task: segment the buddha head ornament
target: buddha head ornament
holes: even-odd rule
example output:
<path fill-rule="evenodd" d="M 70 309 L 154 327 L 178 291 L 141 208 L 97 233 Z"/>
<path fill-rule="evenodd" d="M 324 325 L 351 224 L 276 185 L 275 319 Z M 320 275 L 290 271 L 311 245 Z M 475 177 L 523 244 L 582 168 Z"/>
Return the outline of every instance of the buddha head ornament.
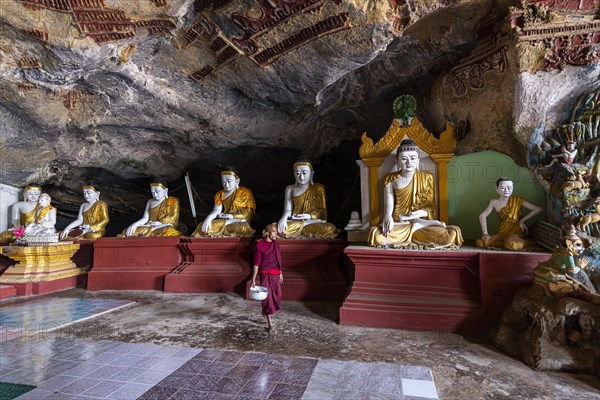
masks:
<path fill-rule="evenodd" d="M 83 196 L 86 201 L 92 203 L 99 200 L 100 193 L 95 186 L 94 186 L 90 184 L 87 184 L 83 186 Z"/>
<path fill-rule="evenodd" d="M 168 189 L 167 184 L 165 181 L 161 180 L 155 180 L 150 184 L 150 188 L 152 196 L 155 200 L 162 200 L 168 197 Z"/>
<path fill-rule="evenodd" d="M 296 184 L 300 186 L 302 185 L 313 184 L 314 169 L 308 157 L 300 156 L 294 165 L 294 172 L 296 180 Z"/>
<path fill-rule="evenodd" d="M 401 143 L 397 151 L 397 159 L 398 169 L 403 172 L 409 173 L 413 173 L 419 168 L 419 164 L 420 160 L 418 151 L 419 149 L 415 142 L 409 139 L 404 139 Z"/>
<path fill-rule="evenodd" d="M 31 185 L 26 186 L 23 192 L 24 200 L 27 202 L 38 202 L 42 192 L 42 188 L 40 186 L 31 184 Z"/>
<path fill-rule="evenodd" d="M 239 186 L 240 181 L 238 173 L 236 169 L 231 166 L 227 166 L 221 173 L 221 181 L 223 188 L 226 193 L 230 193 L 237 189 Z"/>

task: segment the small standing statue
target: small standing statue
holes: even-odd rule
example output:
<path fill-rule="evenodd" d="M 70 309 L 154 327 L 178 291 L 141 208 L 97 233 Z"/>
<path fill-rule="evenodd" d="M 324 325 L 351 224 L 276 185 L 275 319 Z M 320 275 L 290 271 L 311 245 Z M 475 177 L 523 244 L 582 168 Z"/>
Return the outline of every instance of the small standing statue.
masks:
<path fill-rule="evenodd" d="M 512 196 L 513 188 L 513 179 L 501 177 L 496 181 L 496 190 L 499 195 L 499 198 L 491 200 L 489 204 L 479 216 L 479 220 L 482 232 L 482 237 L 475 242 L 478 247 L 493 248 L 501 248 L 511 250 L 539 249 L 539 247 L 535 242 L 524 239 L 527 229 L 525 222 L 541 212 L 542 208 L 526 201 L 522 197 Z M 495 209 L 500 220 L 499 232 L 490 236 L 487 229 L 487 218 L 490 214 Z M 525 217 L 520 217 L 522 206 L 530 211 Z"/>
<path fill-rule="evenodd" d="M 227 167 L 221 174 L 221 178 L 223 189 L 216 193 L 214 197 L 214 205 L 213 209 L 196 229 L 192 235 L 196 237 L 252 237 L 255 231 L 249 226 L 256 210 L 256 204 L 251 190 L 239 185 L 240 181 L 237 171 L 232 167 Z"/>
<path fill-rule="evenodd" d="M 28 185 L 23 191 L 24 200 L 17 202 L 12 205 L 11 220 L 12 228 L 17 228 L 34 222 L 38 205 L 38 201 L 42 192 L 42 188 L 36 185 Z M 0 234 L 0 244 L 7 244 L 14 241 L 12 232 L 10 230 Z"/>
<path fill-rule="evenodd" d="M 420 160 L 417 145 L 411 139 L 406 139 L 401 142 L 396 155 L 399 171 L 387 174 L 384 182 L 384 207 L 382 225 L 371 227 L 368 240 L 370 246 L 378 247 L 389 246 L 401 248 L 420 247 L 439 249 L 457 247 L 463 244 L 462 232 L 458 226 L 448 226 L 443 222 L 436 220 L 433 175 L 428 172 L 418 170 Z"/>
<path fill-rule="evenodd" d="M 286 186 L 284 197 L 284 211 L 277 225 L 278 232 L 282 237 L 290 239 L 304 238 L 333 239 L 339 235 L 340 231 L 335 225 L 326 222 L 327 216 L 325 189 L 323 185 L 313 183 L 314 168 L 307 158 L 301 157 L 294 165 L 294 171 L 296 179 L 295 184 Z"/>
<path fill-rule="evenodd" d="M 173 237 L 183 235 L 176 228 L 179 222 L 179 216 L 180 210 L 178 198 L 168 196 L 168 188 L 166 183 L 162 181 L 156 181 L 150 184 L 151 193 L 153 198 L 147 202 L 142 218 L 129 226 L 125 231 L 121 233 L 121 236 L 134 237 L 149 237 L 164 236 Z"/>
<path fill-rule="evenodd" d="M 561 146 L 561 153 L 552 155 L 552 161 L 547 167 L 551 166 L 558 162 L 561 158 L 563 163 L 570 165 L 573 164 L 577 155 L 578 151 L 576 148 L 577 143 L 572 140 L 568 140 L 566 145 Z"/>
<path fill-rule="evenodd" d="M 26 225 L 24 231 L 26 236 L 46 236 L 55 234 L 55 228 L 57 213 L 57 209 L 51 205 L 51 198 L 48 194 L 44 193 L 39 196 L 38 205 L 35 210 L 35 217 L 33 222 Z"/>
<path fill-rule="evenodd" d="M 589 276 L 586 272 L 589 262 L 587 258 L 581 256 L 585 249 L 582 241 L 576 234 L 575 227 L 571 226 L 567 231 L 563 237 L 566 247 L 555 250 L 551 257 L 548 261 L 540 263 L 534 270 L 534 283 L 542 286 L 548 294 L 557 297 L 569 296 L 582 299 L 593 303 L 600 304 L 600 295 L 592 283 Z"/>
<path fill-rule="evenodd" d="M 105 228 L 109 221 L 108 208 L 107 203 L 99 199 L 101 193 L 92 185 L 83 185 L 83 195 L 85 202 L 81 204 L 77 219 L 72 222 L 64 229 L 60 235 L 61 239 L 71 238 L 76 239 L 82 239 L 95 240 L 105 235 Z"/>

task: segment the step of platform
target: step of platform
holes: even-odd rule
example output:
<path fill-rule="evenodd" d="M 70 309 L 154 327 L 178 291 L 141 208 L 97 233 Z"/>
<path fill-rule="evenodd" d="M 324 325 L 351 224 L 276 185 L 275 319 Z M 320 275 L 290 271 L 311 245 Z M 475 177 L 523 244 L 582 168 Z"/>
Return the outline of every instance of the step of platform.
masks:
<path fill-rule="evenodd" d="M 17 291 L 15 287 L 6 285 L 0 285 L 0 299 L 3 299 L 12 297 L 16 296 Z"/>

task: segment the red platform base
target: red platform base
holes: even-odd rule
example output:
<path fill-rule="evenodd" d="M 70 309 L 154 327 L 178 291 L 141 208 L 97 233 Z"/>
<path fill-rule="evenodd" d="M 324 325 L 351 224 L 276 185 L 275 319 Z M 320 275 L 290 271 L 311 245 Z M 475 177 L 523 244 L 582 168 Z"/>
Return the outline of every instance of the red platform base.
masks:
<path fill-rule="evenodd" d="M 16 290 L 16 295 L 18 296 L 41 295 L 78 287 L 85 286 L 86 282 L 86 274 L 82 274 L 80 275 L 48 281 L 41 282 L 11 283 L 11 284 Z"/>
<path fill-rule="evenodd" d="M 86 240 L 82 239 L 80 240 L 74 240 L 73 242 L 80 245 L 79 249 L 73 256 L 72 260 L 78 268 L 81 268 L 88 272 L 91 270 L 93 264 L 94 246 L 92 245 L 95 243 L 91 240 Z"/>
<path fill-rule="evenodd" d="M 343 301 L 348 287 L 347 271 L 342 263 L 342 253 L 345 243 L 344 239 L 320 240 L 285 240 L 278 240 L 280 246 L 282 259 L 284 280 L 282 287 L 283 300 L 299 300 L 310 301 L 314 300 L 325 301 Z M 246 289 L 246 299 L 249 298 L 248 291 L 252 282 L 248 282 Z"/>
<path fill-rule="evenodd" d="M 550 257 L 550 253 L 531 253 L 488 251 L 470 248 L 464 248 L 454 251 L 414 251 L 388 250 L 357 246 L 350 246 L 344 250 L 354 265 L 354 283 L 340 311 L 340 324 L 419 330 L 449 331 L 454 332 L 479 329 L 499 319 L 502 311 L 511 300 L 517 290 L 531 282 L 532 269 L 541 261 L 545 261 Z"/>
<path fill-rule="evenodd" d="M 15 287 L 14 286 L 0 285 L 0 300 L 2 299 L 9 298 L 15 296 L 17 292 Z"/>
<path fill-rule="evenodd" d="M 182 259 L 179 247 L 179 237 L 155 237 L 153 238 L 102 238 L 95 241 L 94 246 L 94 258 L 93 267 L 88 276 L 88 290 L 163 290 L 164 284 L 164 277 L 179 265 Z"/>
<path fill-rule="evenodd" d="M 179 245 L 183 254 L 183 260 L 179 266 L 165 277 L 164 291 L 175 293 L 215 292 L 236 292 L 242 294 L 251 273 L 250 256 L 251 246 L 250 248 L 251 238 L 182 238 Z"/>

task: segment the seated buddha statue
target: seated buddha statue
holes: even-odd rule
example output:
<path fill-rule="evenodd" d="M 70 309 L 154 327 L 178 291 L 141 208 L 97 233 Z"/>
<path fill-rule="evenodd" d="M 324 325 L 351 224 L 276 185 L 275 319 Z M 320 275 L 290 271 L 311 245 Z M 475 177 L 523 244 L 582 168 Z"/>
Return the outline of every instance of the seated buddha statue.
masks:
<path fill-rule="evenodd" d="M 419 247 L 436 249 L 460 246 L 463 242 L 462 234 L 460 228 L 456 226 L 448 226 L 443 222 L 436 220 L 433 177 L 431 173 L 418 170 L 419 162 L 418 146 L 411 140 L 407 139 L 402 141 L 397 153 L 398 171 L 386 175 L 384 183 L 384 208 L 382 225 L 371 228 L 368 239 L 369 245 L 379 247 Z"/>
<path fill-rule="evenodd" d="M 478 247 L 493 248 L 501 248 L 511 250 L 523 250 L 527 249 L 532 250 L 541 248 L 535 242 L 524 239 L 527 229 L 525 222 L 542 211 L 542 208 L 526 201 L 522 197 L 512 196 L 513 188 L 513 179 L 501 177 L 496 181 L 496 190 L 499 194 L 499 198 L 491 200 L 488 206 L 479 216 L 482 233 L 482 237 L 475 242 Z M 487 230 L 487 218 L 490 214 L 495 209 L 501 222 L 497 233 L 490 236 Z M 528 214 L 521 218 L 521 207 L 530 210 Z"/>
<path fill-rule="evenodd" d="M 294 164 L 294 171 L 296 179 L 295 184 L 286 186 L 284 197 L 284 211 L 277 225 L 279 234 L 287 239 L 306 238 L 332 239 L 339 235 L 340 230 L 330 223 L 326 222 L 327 216 L 325 189 L 323 185 L 313 183 L 314 170 L 312 164 L 304 157 Z"/>
<path fill-rule="evenodd" d="M 232 167 L 227 167 L 221 174 L 222 190 L 218 191 L 214 197 L 214 205 L 213 209 L 196 229 L 192 235 L 196 237 L 252 237 L 255 231 L 250 226 L 251 221 L 255 213 L 256 207 L 255 201 L 252 192 L 243 186 L 239 186 L 240 180 L 237 171 Z"/>
<path fill-rule="evenodd" d="M 26 236 L 43 236 L 56 234 L 55 228 L 57 213 L 56 207 L 51 206 L 51 198 L 48 194 L 44 193 L 39 196 L 38 205 L 35 209 L 35 215 L 33 221 L 25 225 L 25 229 L 24 231 Z"/>
<path fill-rule="evenodd" d="M 11 216 L 11 220 L 12 228 L 16 228 L 20 226 L 24 226 L 33 222 L 34 222 L 36 210 L 38 206 L 38 201 L 42 192 L 42 188 L 36 185 L 28 185 L 23 191 L 24 200 L 17 202 L 12 205 Z M 0 234 L 0 244 L 8 244 L 14 241 L 12 231 L 7 231 Z"/>
<path fill-rule="evenodd" d="M 180 210 L 178 198 L 168 196 L 168 188 L 166 183 L 162 181 L 156 181 L 150 184 L 151 194 L 153 198 L 147 202 L 142 218 L 132 224 L 121 233 L 120 236 L 133 237 L 152 237 L 163 236 L 170 237 L 183 235 L 176 228 L 179 222 L 179 216 Z"/>
<path fill-rule="evenodd" d="M 85 202 L 81 204 L 78 214 L 77 219 L 72 222 L 61 232 L 60 237 L 62 239 L 70 238 L 75 239 L 82 239 L 95 240 L 105 235 L 105 228 L 109 221 L 108 208 L 107 203 L 99 199 L 101 193 L 92 185 L 83 185 L 83 195 Z"/>

